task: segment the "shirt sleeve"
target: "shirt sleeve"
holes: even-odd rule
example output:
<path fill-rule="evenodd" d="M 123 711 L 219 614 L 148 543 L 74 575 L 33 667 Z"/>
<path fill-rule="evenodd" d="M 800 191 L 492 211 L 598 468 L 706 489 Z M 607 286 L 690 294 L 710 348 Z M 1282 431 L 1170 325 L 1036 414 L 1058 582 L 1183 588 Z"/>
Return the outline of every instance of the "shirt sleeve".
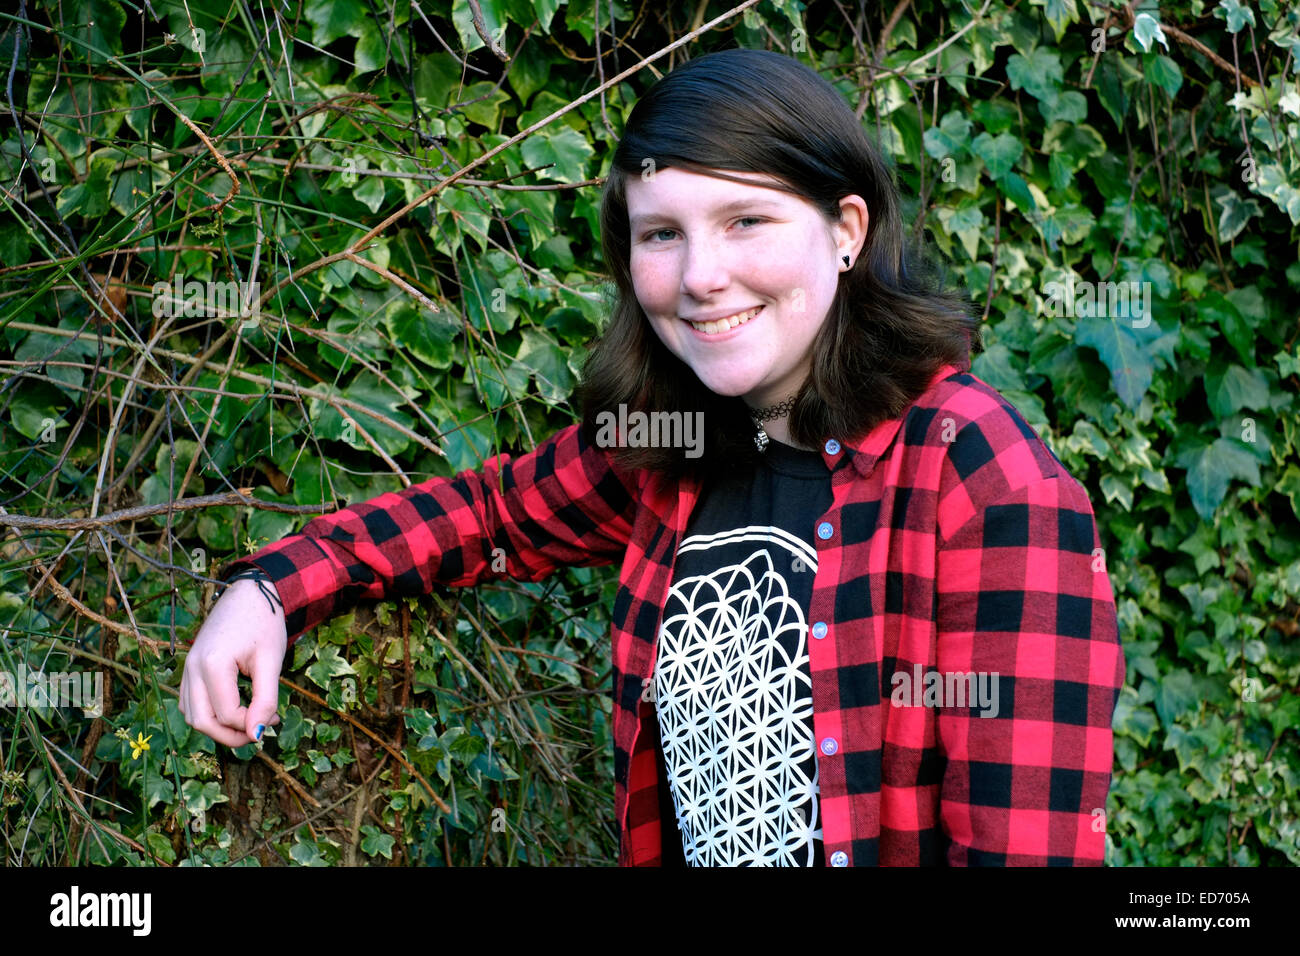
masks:
<path fill-rule="evenodd" d="M 534 582 L 565 565 L 590 566 L 611 563 L 625 553 L 631 533 L 636 497 L 634 474 L 616 469 L 605 452 L 587 442 L 575 423 L 517 459 L 503 454 L 488 461 L 480 472 L 465 471 L 452 478 L 435 478 L 311 520 L 299 531 L 223 568 L 223 580 L 255 565 L 268 573 L 284 606 L 290 645 L 305 631 L 364 600 L 426 594 L 436 585 L 465 586 L 505 576 Z"/>
<path fill-rule="evenodd" d="M 973 707 L 943 707 L 938 716 L 939 744 L 946 758 L 940 797 L 940 821 L 950 840 L 946 856 L 950 865 L 1103 865 L 1105 845 L 1105 810 L 1113 759 L 1112 715 L 1126 673 L 1114 600 L 1090 502 L 1080 483 L 1068 475 L 1040 479 L 1007 492 L 979 510 L 940 546 L 937 561 L 937 655 L 940 674 L 971 673 L 989 689 Z"/>

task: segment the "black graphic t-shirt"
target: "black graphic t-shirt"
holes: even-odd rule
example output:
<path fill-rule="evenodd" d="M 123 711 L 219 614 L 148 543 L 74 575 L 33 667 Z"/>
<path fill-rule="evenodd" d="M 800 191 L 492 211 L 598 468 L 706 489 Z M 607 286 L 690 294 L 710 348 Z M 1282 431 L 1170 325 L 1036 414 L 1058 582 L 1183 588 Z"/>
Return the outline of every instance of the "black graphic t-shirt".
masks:
<path fill-rule="evenodd" d="M 820 454 L 772 441 L 754 472 L 721 479 L 704 490 L 678 548 L 675 570 L 660 629 L 653 688 L 661 748 L 661 801 L 666 865 L 721 866 L 762 865 L 822 866 L 822 846 L 808 648 L 807 612 L 818 558 L 812 540 L 817 519 L 831 506 L 830 474 Z M 681 856 L 672 837 L 674 820 L 680 840 Z"/>

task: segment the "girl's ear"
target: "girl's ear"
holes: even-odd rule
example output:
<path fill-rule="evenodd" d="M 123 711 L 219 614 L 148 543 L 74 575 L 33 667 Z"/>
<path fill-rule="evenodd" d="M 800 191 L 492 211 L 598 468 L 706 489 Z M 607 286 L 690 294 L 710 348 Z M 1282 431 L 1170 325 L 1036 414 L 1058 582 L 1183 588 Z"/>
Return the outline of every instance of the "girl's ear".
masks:
<path fill-rule="evenodd" d="M 864 244 L 868 229 L 870 217 L 865 201 L 856 193 L 842 198 L 839 202 L 840 217 L 836 224 L 835 228 L 841 238 L 847 241 L 854 259 L 859 255 Z"/>

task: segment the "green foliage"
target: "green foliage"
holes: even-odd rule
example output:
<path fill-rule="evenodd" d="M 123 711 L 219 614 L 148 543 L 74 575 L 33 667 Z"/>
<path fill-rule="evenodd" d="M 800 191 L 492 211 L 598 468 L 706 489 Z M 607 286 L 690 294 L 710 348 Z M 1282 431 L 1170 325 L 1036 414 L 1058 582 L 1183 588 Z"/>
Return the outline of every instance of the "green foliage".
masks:
<path fill-rule="evenodd" d="M 29 864 L 315 865 L 611 863 L 615 855 L 607 636 L 614 570 L 570 569 L 540 584 L 506 584 L 363 607 L 303 637 L 287 665 L 278 728 L 233 754 L 187 727 L 175 703 L 185 647 L 205 618 L 219 567 L 300 527 L 313 514 L 525 449 L 574 419 L 571 398 L 587 346 L 607 315 L 597 227 L 599 184 L 631 104 L 683 51 L 659 60 L 483 161 L 482 156 L 731 5 L 577 5 L 481 0 L 482 34 L 467 3 L 311 0 L 267 25 L 259 12 L 206 0 L 67 4 L 32 2 L 0 145 L 0 327 L 10 361 L 0 411 L 3 502 L 9 514 L 100 516 L 143 505 L 150 513 L 73 531 L 50 524 L 8 529 L 0 567 L 0 666 L 102 673 L 108 706 L 99 718 L 41 706 L 5 711 L 0 786 L 7 860 Z M 692 42 L 690 56 L 735 44 L 787 51 L 834 81 L 894 166 L 910 222 L 941 252 L 988 322 L 974 371 L 1014 403 L 1093 496 L 1119 612 L 1129 674 L 1114 718 L 1116 765 L 1105 821 L 1112 865 L 1299 864 L 1300 480 L 1297 415 L 1300 187 L 1300 14 L 1275 1 L 1188 0 L 1138 12 L 1124 4 L 912 2 L 886 34 L 880 9 L 850 23 L 836 6 L 762 0 Z M 239 488 L 263 504 L 175 508 L 174 501 Z M 20 22 L 6 13 L 0 47 L 10 57 Z M 425 192 L 472 162 L 474 167 L 429 198 Z"/>

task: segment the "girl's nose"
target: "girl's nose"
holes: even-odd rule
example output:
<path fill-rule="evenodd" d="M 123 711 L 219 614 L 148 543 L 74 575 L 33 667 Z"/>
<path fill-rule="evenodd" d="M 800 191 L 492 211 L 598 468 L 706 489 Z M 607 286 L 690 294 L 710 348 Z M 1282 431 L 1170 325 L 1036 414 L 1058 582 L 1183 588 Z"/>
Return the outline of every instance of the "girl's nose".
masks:
<path fill-rule="evenodd" d="M 711 242 L 700 240 L 688 241 L 684 245 L 682 268 L 682 291 L 699 300 L 706 300 L 726 286 L 728 279 L 728 270 L 722 254 Z"/>

